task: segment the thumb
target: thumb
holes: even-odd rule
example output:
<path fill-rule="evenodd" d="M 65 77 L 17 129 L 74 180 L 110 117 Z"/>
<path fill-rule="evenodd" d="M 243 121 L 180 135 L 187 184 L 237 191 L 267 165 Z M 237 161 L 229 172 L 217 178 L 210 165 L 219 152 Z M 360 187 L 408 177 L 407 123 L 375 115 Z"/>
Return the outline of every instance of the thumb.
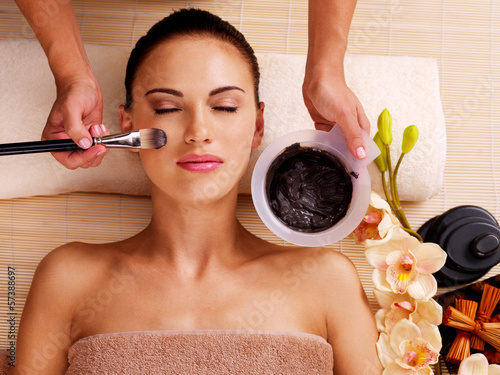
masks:
<path fill-rule="evenodd" d="M 74 110 L 62 110 L 61 113 L 63 118 L 63 122 L 67 135 L 76 143 L 82 148 L 86 149 L 92 146 L 92 138 L 87 128 L 83 124 L 82 119 L 82 115 L 79 111 L 72 109 Z"/>
<path fill-rule="evenodd" d="M 341 127 L 346 139 L 347 145 L 351 153 L 358 159 L 362 159 L 366 157 L 366 147 L 364 143 L 363 135 L 360 127 L 357 121 L 353 120 L 350 121 L 337 124 Z"/>

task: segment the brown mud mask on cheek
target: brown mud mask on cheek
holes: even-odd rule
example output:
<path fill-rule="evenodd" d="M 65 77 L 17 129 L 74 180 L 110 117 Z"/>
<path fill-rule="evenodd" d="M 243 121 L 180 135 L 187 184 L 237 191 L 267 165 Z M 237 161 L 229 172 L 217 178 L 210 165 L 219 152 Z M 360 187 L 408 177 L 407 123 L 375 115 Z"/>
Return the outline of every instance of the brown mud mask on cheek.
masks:
<path fill-rule="evenodd" d="M 266 178 L 266 193 L 269 204 L 275 216 L 288 227 L 297 231 L 312 233 L 323 231 L 335 225 L 347 214 L 352 197 L 353 189 L 351 178 L 344 165 L 336 156 L 326 151 L 312 147 L 302 147 L 298 142 L 287 148 L 275 158 L 268 170 Z"/>

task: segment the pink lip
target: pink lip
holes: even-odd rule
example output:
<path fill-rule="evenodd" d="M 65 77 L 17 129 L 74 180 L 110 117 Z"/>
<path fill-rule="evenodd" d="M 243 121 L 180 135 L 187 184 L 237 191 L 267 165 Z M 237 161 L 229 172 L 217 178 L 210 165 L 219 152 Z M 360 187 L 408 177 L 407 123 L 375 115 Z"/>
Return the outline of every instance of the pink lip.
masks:
<path fill-rule="evenodd" d="M 195 154 L 190 154 L 178 160 L 177 164 L 182 168 L 192 172 L 209 172 L 214 170 L 221 166 L 223 162 L 220 158 L 214 155 L 208 154 L 197 155 Z"/>

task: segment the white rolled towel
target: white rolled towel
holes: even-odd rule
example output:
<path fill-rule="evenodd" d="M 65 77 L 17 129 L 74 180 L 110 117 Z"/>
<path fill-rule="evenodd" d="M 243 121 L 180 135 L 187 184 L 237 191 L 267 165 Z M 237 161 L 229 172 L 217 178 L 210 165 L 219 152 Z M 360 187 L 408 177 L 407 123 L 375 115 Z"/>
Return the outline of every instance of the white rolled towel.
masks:
<path fill-rule="evenodd" d="M 445 123 L 439 93 L 439 79 L 436 61 L 430 58 L 351 55 L 345 58 L 346 78 L 349 86 L 359 98 L 372 125 L 372 137 L 376 131 L 377 116 L 386 107 L 393 115 L 393 135 L 392 157 L 395 162 L 399 156 L 403 129 L 413 123 L 419 127 L 420 137 L 416 146 L 406 157 L 400 169 L 398 184 L 401 200 L 424 201 L 439 193 L 442 183 L 446 151 Z M 123 150 L 110 150 L 100 167 L 70 171 L 61 165 L 49 154 L 0 156 L 0 199 L 39 195 L 48 195 L 78 191 L 140 195 L 149 195 L 149 185 L 136 154 Z M 0 114 L 0 143 L 6 143 L 38 140 L 55 98 L 55 85 L 44 54 L 37 42 L 18 39 L 0 40 L 0 83 L 1 87 Z M 291 131 L 313 128 L 313 123 L 304 105 L 301 92 L 305 63 L 305 55 L 257 54 L 261 69 L 261 100 L 266 103 L 265 118 L 265 134 L 263 143 L 252 155 L 249 167 L 240 184 L 240 193 L 249 194 L 253 167 L 262 150 L 276 138 Z M 104 104 L 103 122 L 113 132 L 120 132 L 118 106 L 124 103 L 124 73 L 130 49 L 117 46 L 86 45 L 87 52 L 103 92 Z M 373 189 L 381 193 L 380 174 L 374 164 L 369 167 Z"/>

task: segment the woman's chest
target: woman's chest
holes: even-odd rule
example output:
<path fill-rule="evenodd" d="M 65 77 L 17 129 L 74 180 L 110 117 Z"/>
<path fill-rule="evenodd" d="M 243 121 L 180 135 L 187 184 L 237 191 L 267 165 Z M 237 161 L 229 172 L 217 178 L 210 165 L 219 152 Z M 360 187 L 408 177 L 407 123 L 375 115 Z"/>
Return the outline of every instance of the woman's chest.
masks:
<path fill-rule="evenodd" d="M 326 337 L 326 327 L 321 302 L 304 288 L 297 288 L 295 284 L 289 284 L 273 277 L 267 277 L 264 283 L 262 279 L 224 278 L 198 283 L 188 283 L 177 280 L 154 277 L 125 277 L 112 277 L 85 295 L 74 314 L 72 336 L 73 341 L 83 337 L 101 333 L 161 330 L 261 330 L 306 332 Z"/>

